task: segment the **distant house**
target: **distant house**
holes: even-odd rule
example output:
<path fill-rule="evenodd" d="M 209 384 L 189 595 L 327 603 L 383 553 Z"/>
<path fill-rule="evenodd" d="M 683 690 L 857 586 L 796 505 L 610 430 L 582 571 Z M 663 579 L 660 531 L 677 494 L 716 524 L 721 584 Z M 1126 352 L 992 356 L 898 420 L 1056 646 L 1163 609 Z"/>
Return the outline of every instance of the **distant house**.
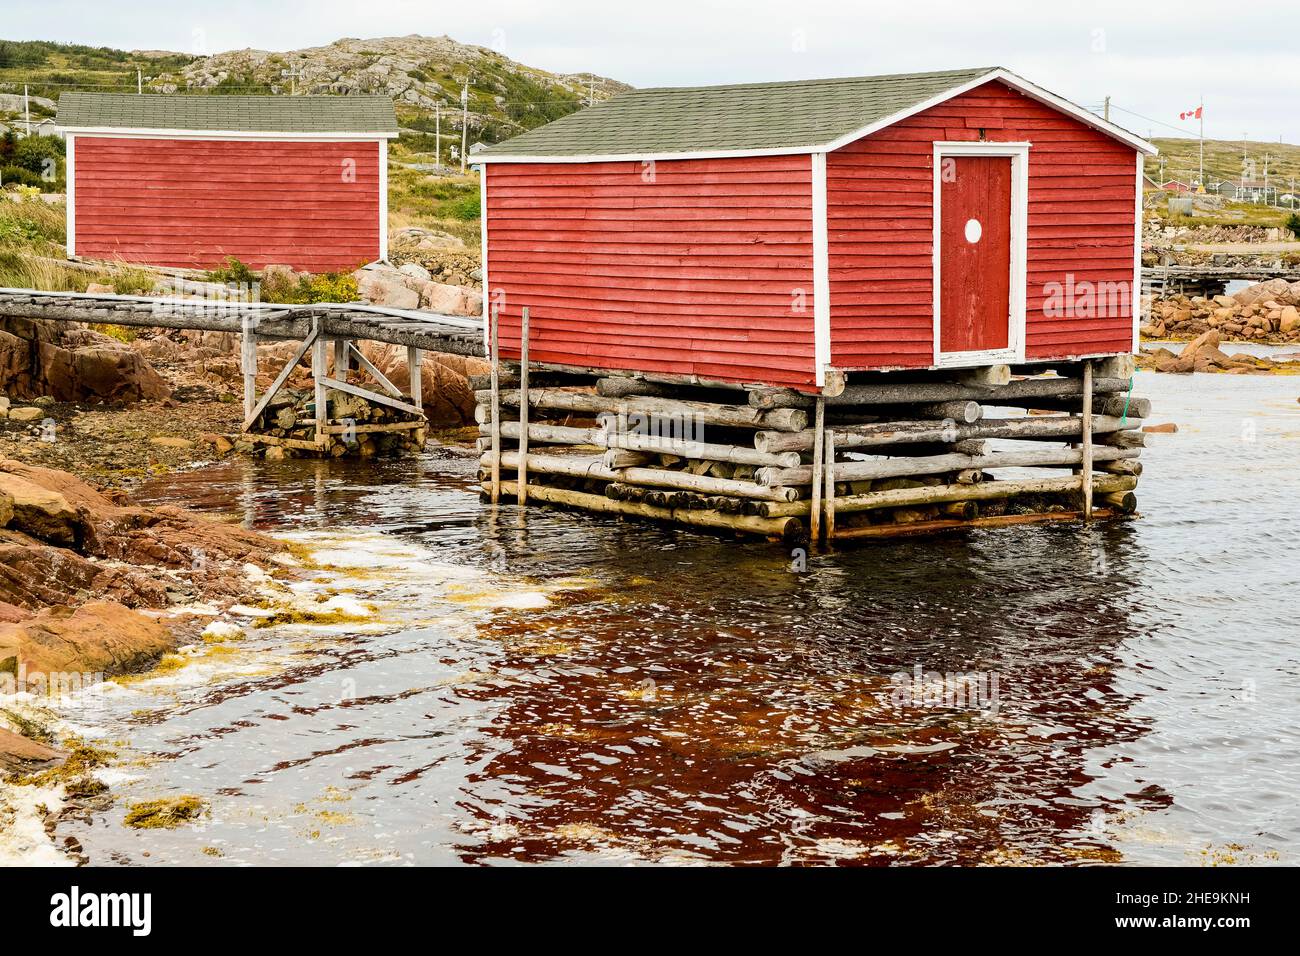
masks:
<path fill-rule="evenodd" d="M 1163 190 L 1175 192 L 1190 192 L 1192 187 L 1188 184 L 1177 180 L 1168 180 L 1159 187 Z"/>
<path fill-rule="evenodd" d="M 316 272 L 350 269 L 387 256 L 387 142 L 398 133 L 393 103 L 387 96 L 250 96 L 65 93 L 59 99 L 57 119 L 67 143 L 67 255 L 178 267 L 211 268 L 234 256 L 255 269 L 277 262 Z"/>
<path fill-rule="evenodd" d="M 36 122 L 31 123 L 31 135 L 62 137 L 64 133 L 53 118 L 44 118 Z"/>
<path fill-rule="evenodd" d="M 1264 179 L 1244 179 L 1239 182 L 1236 198 L 1240 201 L 1269 203 L 1276 195 L 1277 191 L 1276 187 L 1269 185 Z"/>

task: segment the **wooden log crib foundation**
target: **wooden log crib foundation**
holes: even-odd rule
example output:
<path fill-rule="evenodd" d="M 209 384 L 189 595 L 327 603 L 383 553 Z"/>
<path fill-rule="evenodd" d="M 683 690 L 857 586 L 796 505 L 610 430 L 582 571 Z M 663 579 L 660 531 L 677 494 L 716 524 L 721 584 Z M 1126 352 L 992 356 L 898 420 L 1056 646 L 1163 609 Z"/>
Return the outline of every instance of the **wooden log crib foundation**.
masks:
<path fill-rule="evenodd" d="M 1131 395 L 1134 369 L 1131 356 L 946 370 L 862 372 L 833 376 L 821 393 L 638 373 L 620 373 L 528 362 L 528 309 L 524 309 L 519 362 L 500 360 L 494 315 L 487 331 L 492 374 L 475 378 L 482 496 L 493 503 L 508 499 L 812 544 L 1041 522 L 1102 519 L 1133 515 L 1145 436 L 1140 429 L 1151 403 Z"/>

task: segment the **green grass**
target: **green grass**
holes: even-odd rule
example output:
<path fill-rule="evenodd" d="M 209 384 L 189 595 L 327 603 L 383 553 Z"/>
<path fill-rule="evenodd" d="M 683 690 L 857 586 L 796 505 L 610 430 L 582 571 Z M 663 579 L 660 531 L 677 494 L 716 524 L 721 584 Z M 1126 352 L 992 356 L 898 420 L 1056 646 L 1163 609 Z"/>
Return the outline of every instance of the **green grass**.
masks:
<path fill-rule="evenodd" d="M 396 163 L 417 162 L 431 162 L 433 158 L 409 151 L 404 145 L 393 149 L 394 164 L 389 167 L 389 224 L 391 230 L 411 226 L 438 230 L 451 234 L 474 246 L 480 243 L 480 198 L 477 174 L 438 176 L 406 168 Z"/>
<path fill-rule="evenodd" d="M 16 248 L 28 249 L 40 254 L 62 256 L 66 238 L 65 208 L 63 204 L 50 204 L 40 200 L 30 200 L 19 202 L 0 197 L 0 251 Z"/>

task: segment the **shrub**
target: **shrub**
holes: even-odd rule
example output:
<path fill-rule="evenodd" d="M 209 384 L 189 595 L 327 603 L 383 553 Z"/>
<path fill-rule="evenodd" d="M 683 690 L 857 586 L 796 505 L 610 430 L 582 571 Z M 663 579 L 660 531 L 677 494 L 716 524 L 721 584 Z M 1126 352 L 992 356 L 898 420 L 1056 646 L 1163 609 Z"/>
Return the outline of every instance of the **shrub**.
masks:
<path fill-rule="evenodd" d="M 111 276 L 110 281 L 116 294 L 125 295 L 138 295 L 152 290 L 156 282 L 156 276 L 146 270 L 129 268 L 118 268 Z"/>
<path fill-rule="evenodd" d="M 1285 221 L 1285 226 L 1296 238 L 1300 238 L 1300 214 L 1292 212 Z"/>
<path fill-rule="evenodd" d="M 24 167 L 10 164 L 0 167 L 0 184 L 9 184 L 13 183 L 40 188 L 45 184 L 40 175 Z"/>
<path fill-rule="evenodd" d="M 454 217 L 463 221 L 470 221 L 477 220 L 481 213 L 481 204 L 479 196 L 476 194 L 463 197 L 453 204 L 450 211 Z"/>
<path fill-rule="evenodd" d="M 225 284 L 247 284 L 250 288 L 257 281 L 257 277 L 249 267 L 234 256 L 228 256 L 226 267 L 208 271 L 207 276 L 209 281 Z"/>
<path fill-rule="evenodd" d="M 261 301 L 283 304 L 309 304 L 334 302 L 341 303 L 354 301 L 359 298 L 358 284 L 351 272 L 337 272 L 306 276 L 300 276 L 295 280 L 283 274 L 274 274 L 263 281 L 261 288 Z"/>

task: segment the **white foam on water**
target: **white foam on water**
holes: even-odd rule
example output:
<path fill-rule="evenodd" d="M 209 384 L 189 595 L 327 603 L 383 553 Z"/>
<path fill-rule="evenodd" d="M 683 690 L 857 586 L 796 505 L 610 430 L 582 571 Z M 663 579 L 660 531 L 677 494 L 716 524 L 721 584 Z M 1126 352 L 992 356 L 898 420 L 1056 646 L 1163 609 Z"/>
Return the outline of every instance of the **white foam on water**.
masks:
<path fill-rule="evenodd" d="M 63 800 L 56 789 L 33 786 L 17 786 L 0 781 L 0 866 L 72 866 L 74 861 L 59 850 L 46 832 L 44 810 L 53 813 L 63 808 Z"/>

